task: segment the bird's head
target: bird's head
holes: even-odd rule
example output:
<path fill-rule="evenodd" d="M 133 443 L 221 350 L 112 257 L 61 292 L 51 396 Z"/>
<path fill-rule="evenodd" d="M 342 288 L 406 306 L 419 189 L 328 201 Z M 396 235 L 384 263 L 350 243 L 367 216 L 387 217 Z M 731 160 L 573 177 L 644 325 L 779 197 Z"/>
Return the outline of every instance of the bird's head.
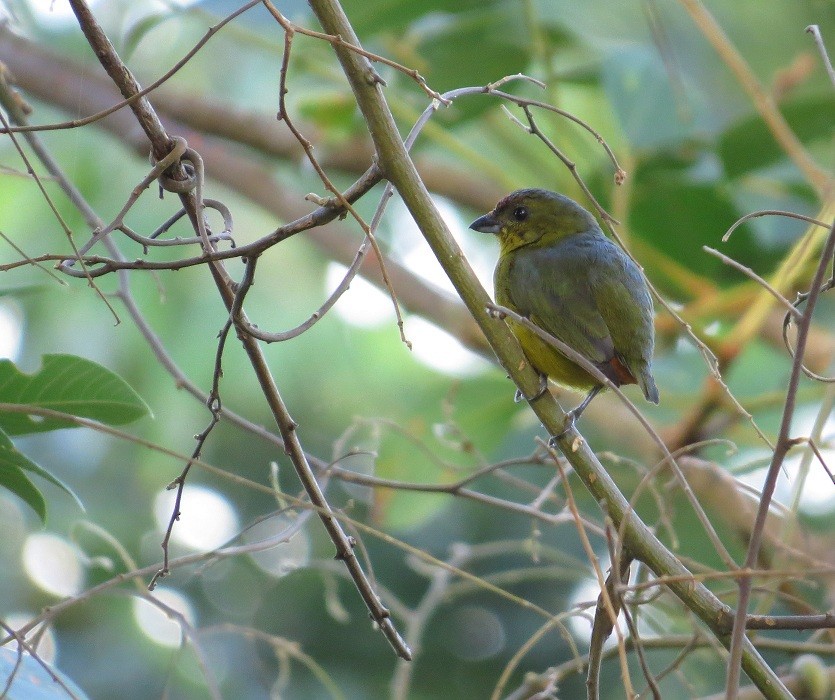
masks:
<path fill-rule="evenodd" d="M 593 216 L 573 200 L 557 193 L 541 189 L 524 189 L 513 192 L 502 199 L 491 212 L 477 219 L 470 225 L 471 229 L 481 232 L 495 234 L 499 237 L 502 255 L 521 247 L 533 245 L 538 247 L 551 245 L 569 236 L 600 228 Z"/>

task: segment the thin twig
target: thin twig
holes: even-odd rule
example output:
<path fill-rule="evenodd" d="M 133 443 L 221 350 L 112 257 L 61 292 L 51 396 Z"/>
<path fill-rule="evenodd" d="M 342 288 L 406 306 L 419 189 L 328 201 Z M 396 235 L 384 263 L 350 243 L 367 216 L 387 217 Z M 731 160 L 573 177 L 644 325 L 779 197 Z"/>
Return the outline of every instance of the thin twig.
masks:
<path fill-rule="evenodd" d="M 339 524 L 312 471 L 297 435 L 297 424 L 293 421 L 279 392 L 262 352 L 254 339 L 242 332 L 241 340 L 262 390 L 283 438 L 285 449 L 337 550 L 337 556 L 344 561 L 371 615 L 398 655 L 407 658 L 411 654 L 393 625 L 389 614 L 370 585 L 353 551 L 353 544 Z M 139 86 L 110 43 L 83 0 L 70 0 L 71 5 L 88 40 L 100 61 L 126 98 L 136 96 Z M 139 98 L 130 105 L 151 143 L 155 158 L 163 159 L 171 147 L 171 140 L 147 99 Z M 202 159 L 195 153 L 190 159 L 196 171 L 197 184 L 193 192 L 181 194 L 181 200 L 208 253 L 213 249 L 208 239 L 201 205 Z M 208 266 L 227 309 L 231 312 L 235 297 L 228 275 L 219 263 L 210 262 Z M 188 180 L 184 167 L 176 165 L 170 175 L 175 180 Z M 242 311 L 235 318 L 236 322 L 245 318 Z"/>
<path fill-rule="evenodd" d="M 617 643 L 620 650 L 621 674 L 627 697 L 634 695 L 625 654 L 624 637 L 617 623 L 617 619 L 621 604 L 619 597 L 615 595 L 615 583 L 613 577 L 617 577 L 617 585 L 628 573 L 630 559 L 624 558 L 619 566 L 615 561 L 611 561 L 612 569 L 609 577 L 604 581 L 602 570 L 587 535 L 561 460 L 558 453 L 542 440 L 540 445 L 549 452 L 559 472 L 565 493 L 568 507 L 575 521 L 577 531 L 588 560 L 596 575 L 600 590 L 594 620 L 590 645 L 590 658 L 596 655 L 596 649 L 602 650 L 603 644 L 614 628 L 617 638 Z M 587 684 L 589 700 L 598 700 L 599 666 L 590 663 Z"/>
<path fill-rule="evenodd" d="M 595 380 L 614 392 L 645 429 L 664 456 L 664 461 L 668 462 L 679 484 L 718 554 L 730 568 L 736 568 L 736 564 L 716 532 L 711 522 L 688 483 L 676 461 L 664 442 L 640 411 L 623 392 L 590 361 L 572 348 L 526 318 L 508 308 L 491 304 L 486 307 L 501 316 L 506 316 L 537 335 L 542 340 L 556 349 L 563 355 L 580 366 L 593 376 Z"/>
<path fill-rule="evenodd" d="M 662 700 L 662 696 L 658 684 L 659 679 L 654 676 L 650 669 L 647 661 L 642 638 L 628 606 L 623 605 L 621 610 L 630 633 L 630 639 L 634 640 L 634 646 L 642 672 L 649 688 L 653 696 L 654 700 Z M 619 590 L 617 594 L 619 598 L 621 594 Z"/>
<path fill-rule="evenodd" d="M 525 641 L 507 663 L 501 673 L 491 693 L 490 700 L 500 700 L 505 687 L 512 674 L 519 665 L 521 661 L 542 638 L 556 628 L 562 629 L 564 625 L 563 619 L 578 613 L 571 611 L 564 611 L 546 622 L 538 629 L 527 637 Z M 574 663 L 580 663 L 582 657 L 575 653 L 574 658 Z M 550 697 L 543 693 L 542 698 Z M 617 646 L 612 650 L 617 652 Z"/>
<path fill-rule="evenodd" d="M 802 360 L 814 309 L 820 293 L 826 270 L 835 253 L 835 221 L 833 223 L 821 254 L 820 261 L 811 284 L 809 295 L 802 319 L 798 325 L 796 351 L 787 388 L 785 403 L 776 445 L 766 477 L 754 527 L 751 533 L 743 570 L 752 569 L 757 561 L 767 516 L 779 473 L 786 455 L 791 446 L 790 432 L 795 409 L 797 391 L 801 373 Z M 739 689 L 742 649 L 747 619 L 747 612 L 751 591 L 751 577 L 743 574 L 739 579 L 739 598 L 731 638 L 726 694 L 728 700 L 734 700 Z"/>
<path fill-rule="evenodd" d="M 830 79 L 835 87 L 835 69 L 832 64 L 821 35 L 818 25 L 813 24 L 808 26 L 805 31 L 811 34 L 821 55 L 825 68 Z"/>
<path fill-rule="evenodd" d="M 232 623 L 224 623 L 213 626 L 202 627 L 200 631 L 201 636 L 213 635 L 222 633 L 238 635 L 247 640 L 263 641 L 271 647 L 274 652 L 284 654 L 296 660 L 308 669 L 320 682 L 334 700 L 345 700 L 346 696 L 335 680 L 328 673 L 315 659 L 302 651 L 297 641 L 290 640 L 256 629 Z"/>
<path fill-rule="evenodd" d="M 813 217 L 808 216 L 785 210 L 774 210 L 769 209 L 765 210 L 760 210 L 743 215 L 722 235 L 722 242 L 727 242 L 730 238 L 734 231 L 746 222 L 752 219 L 767 216 L 780 216 L 799 220 L 814 224 L 823 228 L 830 228 L 827 224 Z"/>
<path fill-rule="evenodd" d="M 780 303 L 786 308 L 788 313 L 798 320 L 803 315 L 782 294 L 756 273 L 750 268 L 740 263 L 732 258 L 709 246 L 706 245 L 701 248 L 709 254 L 717 258 L 725 264 L 735 269 L 748 277 L 764 288 L 767 291 Z"/>
<path fill-rule="evenodd" d="M 384 488 L 416 492 L 446 494 L 465 498 L 491 506 L 521 514 L 547 524 L 554 525 L 561 524 L 570 520 L 571 516 L 561 513 L 554 514 L 542 511 L 538 505 L 529 505 L 518 503 L 477 491 L 465 488 L 464 485 L 484 475 L 506 467 L 506 464 L 498 463 L 481 469 L 470 477 L 448 484 L 422 484 L 398 480 L 393 480 L 362 474 L 338 467 L 330 467 L 327 472 L 342 481 L 377 488 Z M 592 525 L 594 532 L 602 535 L 602 530 Z M 584 522 L 587 527 L 591 525 L 588 521 Z"/>
<path fill-rule="evenodd" d="M 411 609 L 405 622 L 405 638 L 416 658 L 419 656 L 426 626 L 432 616 L 444 601 L 453 573 L 448 569 L 435 569 L 432 573 L 430 582 L 418 604 Z M 390 681 L 390 697 L 396 700 L 406 700 L 409 696 L 411 683 L 416 665 L 400 658 L 396 665 Z M 447 562 L 452 566 L 459 569 L 466 565 L 470 558 L 470 548 L 464 545 L 458 544 L 452 546 Z"/>

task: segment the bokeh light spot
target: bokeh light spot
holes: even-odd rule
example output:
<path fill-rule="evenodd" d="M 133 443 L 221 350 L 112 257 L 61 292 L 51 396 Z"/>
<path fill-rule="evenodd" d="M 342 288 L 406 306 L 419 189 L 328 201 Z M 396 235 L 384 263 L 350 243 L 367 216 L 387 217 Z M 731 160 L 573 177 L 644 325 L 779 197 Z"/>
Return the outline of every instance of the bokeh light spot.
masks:
<path fill-rule="evenodd" d="M 568 610 L 584 610 L 593 615 L 596 602 L 600 592 L 600 588 L 596 578 L 589 577 L 582 580 L 574 589 L 569 597 Z M 567 625 L 575 637 L 582 644 L 588 644 L 591 638 L 592 624 L 589 618 L 579 615 L 572 615 L 567 620 Z M 604 644 L 606 648 L 617 643 L 616 634 L 611 634 Z M 622 612 L 618 617 L 618 623 L 623 631 L 625 623 Z M 608 561 L 601 561 L 600 565 L 604 571 L 608 571 Z"/>
<path fill-rule="evenodd" d="M 491 365 L 485 360 L 463 346 L 456 338 L 437 326 L 418 316 L 411 316 L 406 321 L 405 328 L 406 336 L 412 343 L 412 350 L 416 359 L 422 363 L 438 371 L 458 377 L 474 376 L 488 369 Z"/>
<path fill-rule="evenodd" d="M 266 542 L 273 540 L 280 540 L 275 545 L 260 551 L 251 552 L 250 556 L 256 565 L 265 572 L 274 577 L 282 577 L 306 565 L 310 559 L 310 544 L 307 534 L 304 530 L 297 532 L 287 541 L 281 541 L 295 523 L 295 519 L 279 516 L 275 516 L 264 520 L 254 525 L 244 533 L 244 538 L 247 543 Z"/>
<path fill-rule="evenodd" d="M 182 637 L 181 625 L 164 610 L 144 598 L 133 598 L 133 610 L 134 618 L 139 628 L 145 636 L 155 643 L 167 647 L 175 647 L 180 645 Z M 157 587 L 151 595 L 166 606 L 180 613 L 189 625 L 194 625 L 195 616 L 191 603 L 182 593 L 169 588 Z"/>
<path fill-rule="evenodd" d="M 23 314 L 17 303 L 12 300 L 2 300 L 0 304 L 0 358 L 17 359 L 20 350 L 23 334 Z"/>
<path fill-rule="evenodd" d="M 172 541 L 197 551 L 208 551 L 218 548 L 234 537 L 239 532 L 239 523 L 237 515 L 231 504 L 225 496 L 207 487 L 197 485 L 185 487 L 181 503 L 181 517 L 174 525 Z M 176 494 L 175 490 L 165 490 L 158 494 L 154 503 L 154 513 L 158 528 L 163 531 L 167 528 L 173 510 Z"/>
<path fill-rule="evenodd" d="M 447 643 L 452 653 L 462 660 L 471 661 L 477 661 L 491 658 L 500 653 L 505 644 L 506 636 L 503 624 L 499 617 L 491 611 L 481 606 L 464 606 L 452 612 L 450 622 L 451 636 Z"/>
<path fill-rule="evenodd" d="M 23 547 L 22 557 L 24 570 L 34 584 L 43 590 L 56 596 L 63 597 L 75 595 L 82 589 L 84 581 L 84 572 L 77 548 L 66 539 L 57 535 L 48 533 L 33 533 L 27 537 Z"/>
<path fill-rule="evenodd" d="M 340 298 L 333 309 L 340 318 L 354 326 L 364 328 L 374 328 L 392 320 L 394 316 L 394 312 L 392 302 L 389 296 L 361 277 L 357 276 L 351 281 L 349 289 Z M 328 266 L 326 273 L 326 293 L 330 294 L 337 288 L 344 278 L 348 268 L 340 264 L 331 262 Z"/>

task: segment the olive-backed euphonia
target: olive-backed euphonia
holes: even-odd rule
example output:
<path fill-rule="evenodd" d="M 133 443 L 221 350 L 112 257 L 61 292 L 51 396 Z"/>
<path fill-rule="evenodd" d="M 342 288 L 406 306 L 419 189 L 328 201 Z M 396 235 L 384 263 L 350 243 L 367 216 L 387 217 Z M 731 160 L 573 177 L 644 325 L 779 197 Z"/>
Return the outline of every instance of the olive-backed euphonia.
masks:
<path fill-rule="evenodd" d="M 605 236 L 594 217 L 586 210 L 568 197 L 542 189 L 524 189 L 512 193 L 501 200 L 492 211 L 473 222 L 470 227 L 476 231 L 497 234 L 500 244 L 500 254 L 494 275 L 496 303 L 525 317 L 585 357 L 616 385 L 638 384 L 649 401 L 658 403 L 659 398 L 651 367 L 654 343 L 653 304 L 644 278 L 638 267 L 622 249 Z M 603 387 L 591 374 L 524 326 L 508 318 L 508 322 L 532 366 L 542 375 L 563 386 L 588 391 L 587 398 L 568 415 L 572 422 Z"/>

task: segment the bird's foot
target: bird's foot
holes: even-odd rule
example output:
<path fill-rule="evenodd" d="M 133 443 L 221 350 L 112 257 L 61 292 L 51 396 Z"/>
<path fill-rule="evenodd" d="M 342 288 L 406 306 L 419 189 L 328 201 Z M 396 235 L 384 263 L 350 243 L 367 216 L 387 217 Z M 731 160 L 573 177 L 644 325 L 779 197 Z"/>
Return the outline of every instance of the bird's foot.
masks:
<path fill-rule="evenodd" d="M 539 398 L 547 391 L 548 385 L 548 379 L 546 375 L 539 374 L 540 384 L 536 394 L 530 398 L 526 397 L 520 389 L 517 389 L 515 393 L 514 400 L 517 404 L 523 401 L 527 401 L 529 402 L 534 401 Z"/>
<path fill-rule="evenodd" d="M 553 449 L 557 449 L 557 442 L 570 432 L 575 426 L 577 414 L 576 413 L 576 409 L 566 412 L 566 415 L 563 424 L 563 430 L 559 433 L 551 437 L 548 441 L 548 446 Z"/>
<path fill-rule="evenodd" d="M 599 392 L 603 389 L 603 385 L 597 385 L 591 389 L 587 395 L 581 403 L 573 409 L 566 413 L 563 425 L 563 430 L 558 434 L 549 439 L 549 447 L 556 447 L 556 443 L 572 429 L 582 413 Z"/>

